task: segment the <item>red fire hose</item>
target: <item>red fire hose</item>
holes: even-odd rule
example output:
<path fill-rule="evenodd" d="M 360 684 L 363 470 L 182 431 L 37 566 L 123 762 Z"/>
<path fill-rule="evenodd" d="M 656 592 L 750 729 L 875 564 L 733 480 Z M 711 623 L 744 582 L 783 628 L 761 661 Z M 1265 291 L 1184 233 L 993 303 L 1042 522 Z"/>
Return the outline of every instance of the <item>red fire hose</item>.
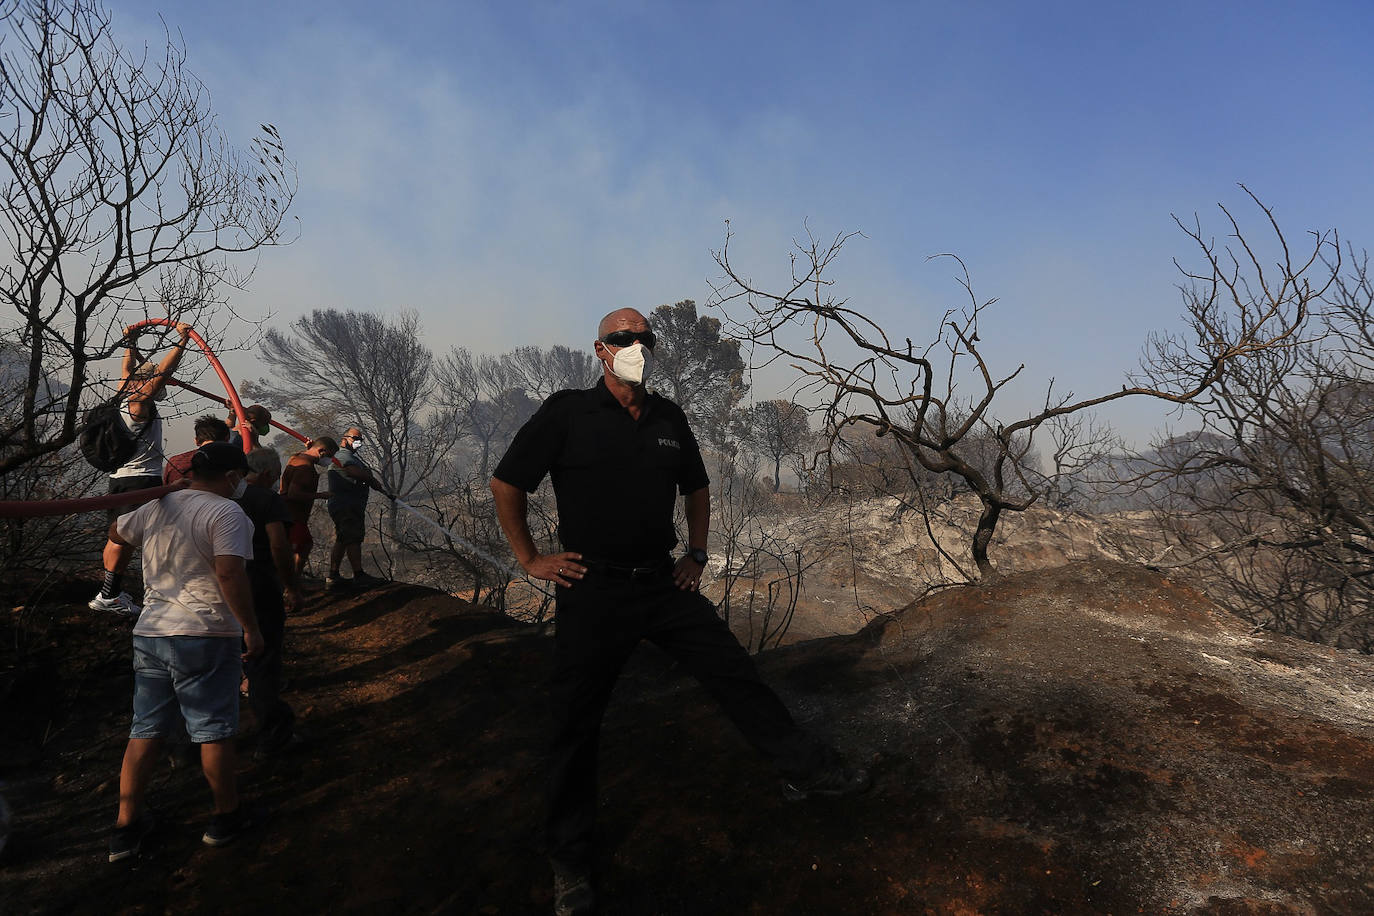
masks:
<path fill-rule="evenodd" d="M 169 379 L 169 384 L 175 385 L 188 391 L 229 406 L 228 402 L 217 395 L 176 379 Z M 308 445 L 310 441 L 308 437 L 275 420 L 269 420 L 272 426 L 300 440 Z"/>
<path fill-rule="evenodd" d="M 140 504 L 162 496 L 185 485 L 178 484 L 118 494 L 62 500 L 0 501 L 0 518 L 25 518 L 71 514 Z M 194 329 L 190 329 L 188 336 L 200 349 L 224 386 L 228 403 L 237 418 L 245 452 L 252 451 L 252 430 L 237 392 L 225 370 L 207 343 Z M 130 326 L 130 330 L 154 326 L 175 327 L 176 322 L 170 318 L 145 320 Z M 170 383 L 224 404 L 226 399 L 173 379 L 168 379 Z M 308 443 L 308 438 L 273 420 L 272 425 Z"/>
<path fill-rule="evenodd" d="M 247 420 L 240 400 L 236 390 L 224 369 L 209 346 L 192 327 L 189 331 L 189 338 L 196 343 L 205 355 L 211 367 L 215 371 L 226 390 L 231 407 L 237 418 L 245 452 L 251 451 L 251 425 Z M 140 328 L 154 326 L 168 326 L 175 327 L 176 322 L 169 318 L 164 319 L 148 319 L 130 326 L 129 330 L 136 330 Z"/>
<path fill-rule="evenodd" d="M 131 506 L 143 503 L 186 487 L 187 483 L 178 482 L 174 484 L 128 492 L 91 497 L 36 501 L 16 501 L 0 502 L 0 518 L 22 518 L 74 514 L 91 511 L 112 509 L 127 505 Z"/>

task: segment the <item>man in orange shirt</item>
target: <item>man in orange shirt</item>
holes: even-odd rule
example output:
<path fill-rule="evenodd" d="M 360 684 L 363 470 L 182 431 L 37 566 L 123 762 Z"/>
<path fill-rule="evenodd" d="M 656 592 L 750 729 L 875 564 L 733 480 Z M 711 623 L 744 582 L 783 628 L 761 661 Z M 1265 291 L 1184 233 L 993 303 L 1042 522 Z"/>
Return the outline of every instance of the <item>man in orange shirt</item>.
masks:
<path fill-rule="evenodd" d="M 340 446 L 333 438 L 323 436 L 312 440 L 307 448 L 290 459 L 282 473 L 280 491 L 291 513 L 290 540 L 295 556 L 297 578 L 302 575 L 314 542 L 309 527 L 309 517 L 315 500 L 329 498 L 329 491 L 318 491 L 319 468 L 329 466 Z"/>

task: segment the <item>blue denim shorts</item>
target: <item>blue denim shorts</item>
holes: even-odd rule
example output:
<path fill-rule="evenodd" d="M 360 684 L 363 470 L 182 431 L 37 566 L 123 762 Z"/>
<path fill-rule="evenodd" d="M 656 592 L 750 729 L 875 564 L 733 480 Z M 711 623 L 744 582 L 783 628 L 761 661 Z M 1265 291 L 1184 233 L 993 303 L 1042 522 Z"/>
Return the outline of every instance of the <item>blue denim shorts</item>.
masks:
<path fill-rule="evenodd" d="M 168 737 L 177 724 L 179 711 L 191 740 L 198 744 L 231 738 L 237 731 L 239 715 L 239 690 L 242 674 L 240 639 L 231 637 L 152 637 L 134 635 L 133 640 L 134 693 L 131 738 L 147 739 Z"/>

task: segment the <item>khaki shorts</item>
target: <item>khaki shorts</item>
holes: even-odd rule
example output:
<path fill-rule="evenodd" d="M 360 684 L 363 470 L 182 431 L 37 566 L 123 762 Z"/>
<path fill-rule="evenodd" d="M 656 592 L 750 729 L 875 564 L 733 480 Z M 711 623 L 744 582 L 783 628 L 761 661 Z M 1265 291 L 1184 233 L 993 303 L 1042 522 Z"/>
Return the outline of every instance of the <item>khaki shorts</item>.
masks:
<path fill-rule="evenodd" d="M 360 544 L 364 541 L 366 530 L 365 507 L 330 510 L 330 514 L 335 526 L 336 542 L 345 546 Z"/>

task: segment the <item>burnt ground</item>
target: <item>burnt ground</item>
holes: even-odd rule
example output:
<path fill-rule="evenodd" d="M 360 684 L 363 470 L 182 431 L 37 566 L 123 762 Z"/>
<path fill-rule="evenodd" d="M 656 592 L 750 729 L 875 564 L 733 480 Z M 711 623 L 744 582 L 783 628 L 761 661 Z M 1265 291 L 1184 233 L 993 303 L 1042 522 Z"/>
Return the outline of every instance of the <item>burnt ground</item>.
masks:
<path fill-rule="evenodd" d="M 803 643 L 760 656 L 761 669 L 802 719 L 874 770 L 876 786 L 859 799 L 785 803 L 771 774 L 697 688 L 650 646 L 637 653 L 611 702 L 602 745 L 605 912 L 614 914 L 1041 913 L 1374 913 L 1374 659 L 1251 632 L 1192 592 L 1138 567 L 1095 561 L 935 594 L 852 635 Z M 549 635 L 418 586 L 393 585 L 341 600 L 316 595 L 290 623 L 289 697 L 310 740 L 286 756 L 254 761 L 254 723 L 245 714 L 241 779 L 247 794 L 270 808 L 272 820 L 227 849 L 201 846 L 209 796 L 198 771 L 161 770 L 150 793 L 160 824 L 137 864 L 104 861 L 131 696 L 127 623 L 84 610 L 85 585 L 47 629 L 25 631 L 24 669 L 0 669 L 0 777 L 15 813 L 15 832 L 0 864 L 0 913 L 274 912 L 520 914 L 551 911 L 550 877 L 540 849 L 541 750 L 547 727 L 541 686 L 551 658 Z"/>

